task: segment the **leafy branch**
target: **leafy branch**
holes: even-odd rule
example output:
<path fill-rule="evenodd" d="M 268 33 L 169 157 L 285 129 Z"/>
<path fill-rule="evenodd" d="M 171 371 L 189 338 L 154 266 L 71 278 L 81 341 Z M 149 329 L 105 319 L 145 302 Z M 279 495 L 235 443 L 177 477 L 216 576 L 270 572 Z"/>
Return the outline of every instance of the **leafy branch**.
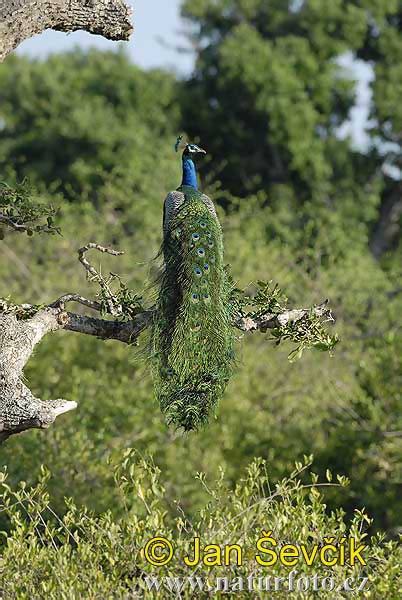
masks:
<path fill-rule="evenodd" d="M 26 232 L 29 237 L 35 233 L 42 234 L 60 234 L 60 228 L 55 225 L 55 219 L 58 211 L 51 205 L 35 203 L 31 198 L 33 190 L 25 179 L 22 183 L 18 184 L 14 187 L 9 186 L 6 182 L 0 182 L 0 239 L 4 239 L 4 230 L 1 225 L 19 232 Z"/>
<path fill-rule="evenodd" d="M 311 349 L 331 352 L 339 341 L 338 334 L 331 335 L 327 330 L 326 324 L 334 322 L 334 318 L 328 306 L 327 300 L 321 304 L 307 309 L 290 310 L 287 305 L 288 299 L 277 284 L 273 286 L 271 281 L 267 282 L 258 281 L 257 286 L 257 291 L 254 296 L 246 295 L 245 290 L 235 289 L 232 298 L 232 303 L 236 316 L 235 325 L 245 331 L 252 331 L 257 329 L 264 333 L 269 330 L 271 334 L 271 339 L 277 346 L 286 341 L 296 344 L 296 348 L 289 354 L 289 360 L 292 362 L 302 357 L 304 351 Z"/>

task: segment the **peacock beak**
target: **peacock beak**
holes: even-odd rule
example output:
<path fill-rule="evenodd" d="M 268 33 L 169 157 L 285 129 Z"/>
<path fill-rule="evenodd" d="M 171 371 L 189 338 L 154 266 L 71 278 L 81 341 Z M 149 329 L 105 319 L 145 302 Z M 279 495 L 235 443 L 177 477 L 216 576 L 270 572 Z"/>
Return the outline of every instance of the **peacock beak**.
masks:
<path fill-rule="evenodd" d="M 205 150 L 197 146 L 195 146 L 193 151 L 195 155 L 196 154 L 200 154 L 205 155 L 208 153 Z"/>
<path fill-rule="evenodd" d="M 208 153 L 203 149 L 198 146 L 199 145 L 193 144 L 189 144 L 188 147 L 190 154 L 201 154 L 205 155 Z"/>

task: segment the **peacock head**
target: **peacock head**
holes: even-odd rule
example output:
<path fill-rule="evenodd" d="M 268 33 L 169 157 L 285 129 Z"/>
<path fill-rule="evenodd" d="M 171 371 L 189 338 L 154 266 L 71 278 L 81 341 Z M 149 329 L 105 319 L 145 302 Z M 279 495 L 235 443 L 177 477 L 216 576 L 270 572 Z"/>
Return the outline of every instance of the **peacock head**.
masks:
<path fill-rule="evenodd" d="M 175 151 L 178 152 L 181 150 L 183 151 L 183 158 L 192 158 L 199 154 L 203 154 L 203 155 L 207 154 L 205 150 L 201 148 L 197 145 L 189 142 L 185 140 L 183 135 L 180 135 L 177 139 L 175 146 Z"/>

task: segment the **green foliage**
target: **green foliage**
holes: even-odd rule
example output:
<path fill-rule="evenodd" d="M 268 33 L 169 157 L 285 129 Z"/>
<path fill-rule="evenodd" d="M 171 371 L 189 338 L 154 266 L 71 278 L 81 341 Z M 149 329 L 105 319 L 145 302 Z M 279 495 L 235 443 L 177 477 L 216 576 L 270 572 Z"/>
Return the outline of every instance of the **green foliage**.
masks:
<path fill-rule="evenodd" d="M 398 597 L 400 550 L 395 542 L 385 542 L 382 536 L 367 537 L 367 529 L 371 521 L 364 511 L 357 510 L 350 524 L 346 525 L 344 512 L 340 509 L 328 514 L 325 503 L 325 486 L 334 486 L 331 473 L 327 472 L 327 482 L 320 483 L 316 475 L 309 471 L 311 464 L 307 458 L 294 469 L 291 475 L 274 485 L 269 474 L 270 465 L 258 458 L 249 465 L 245 477 L 238 480 L 234 488 L 228 487 L 223 471 L 212 487 L 204 473 L 197 473 L 197 485 L 207 491 L 207 500 L 196 519 L 189 518 L 180 498 L 170 515 L 171 500 L 164 485 L 160 480 L 160 471 L 151 460 L 142 459 L 131 450 L 126 450 L 124 458 L 114 467 L 114 483 L 123 512 L 117 522 L 110 511 L 97 515 L 67 498 L 64 515 L 60 517 L 52 508 L 52 499 L 47 490 L 50 472 L 43 468 L 39 481 L 33 488 L 23 482 L 16 488 L 10 487 L 3 472 L 1 484 L 1 505 L 10 525 L 10 533 L 3 545 L 1 590 L 4 595 L 15 595 L 21 599 L 34 597 L 59 598 L 102 597 L 125 598 L 136 593 L 145 598 L 160 597 L 161 592 L 149 591 L 145 579 L 152 576 L 185 578 L 192 574 L 213 582 L 216 577 L 248 577 L 251 572 L 262 577 L 267 576 L 267 569 L 258 566 L 255 560 L 257 542 L 268 529 L 280 548 L 285 544 L 305 545 L 310 552 L 314 545 L 323 546 L 326 538 L 333 538 L 335 544 L 340 544 L 342 539 L 353 537 L 357 546 L 363 542 L 366 547 L 362 556 L 367 563 L 366 568 L 360 565 L 328 568 L 317 562 L 313 568 L 319 578 L 332 576 L 338 587 L 348 577 L 369 577 L 365 598 L 378 598 L 378 593 L 387 598 Z M 185 566 L 183 556 L 192 555 L 191 549 L 194 537 L 200 537 L 201 548 L 212 543 L 221 546 L 238 543 L 243 549 L 243 564 L 239 567 L 233 559 L 228 567 L 207 567 L 202 564 L 193 570 Z M 166 567 L 154 567 L 144 559 L 144 546 L 157 534 L 173 543 L 174 557 Z M 287 576 L 287 570 L 278 562 L 269 569 L 269 576 Z M 311 567 L 298 563 L 298 576 L 311 575 Z M 194 598 L 194 593 L 189 586 L 182 593 L 182 598 Z M 242 597 L 255 597 L 254 593 L 243 592 Z M 287 592 L 277 594 L 279 598 L 289 597 Z M 341 487 L 348 484 L 340 476 Z M 176 597 L 165 590 L 165 597 Z M 321 597 L 332 597 L 323 593 Z"/>
<path fill-rule="evenodd" d="M 317 314 L 313 307 L 300 316 L 281 322 L 271 329 L 271 335 L 277 346 L 283 342 L 291 342 L 298 346 L 288 355 L 291 362 L 302 357 L 304 351 L 313 348 L 320 351 L 332 351 L 339 341 L 339 336 L 329 334 L 325 326 L 325 322 L 334 321 L 329 312 L 324 310 L 322 314 Z M 246 319 L 259 320 L 263 317 L 277 317 L 290 310 L 287 306 L 288 300 L 278 285 L 272 286 L 272 282 L 257 281 L 257 292 L 253 295 L 245 295 L 243 290 L 234 290 L 233 304 L 236 309 L 236 313 Z M 265 333 L 269 327 L 260 326 L 261 331 Z M 254 310 L 249 311 L 252 305 Z"/>
<path fill-rule="evenodd" d="M 113 280 L 118 280 L 118 286 L 117 290 L 114 294 L 116 301 L 121 307 L 122 313 L 119 318 L 125 321 L 131 320 L 137 315 L 145 310 L 145 308 L 142 302 L 142 297 L 137 294 L 128 288 L 127 284 L 123 282 L 117 274 L 112 274 Z M 102 301 L 103 311 L 106 312 L 105 300 L 103 297 Z"/>
<path fill-rule="evenodd" d="M 207 139 L 213 158 L 205 168 L 208 175 L 221 181 L 221 188 L 243 198 L 264 190 L 265 202 L 273 208 L 275 217 L 269 224 L 270 234 L 281 239 L 299 253 L 301 246 L 304 261 L 312 251 L 319 254 L 321 262 L 341 256 L 351 241 L 365 245 L 380 216 L 381 205 L 385 209 L 398 194 L 398 182 L 382 173 L 384 162 L 400 168 L 400 127 L 398 94 L 400 78 L 400 66 L 397 58 L 401 51 L 400 4 L 393 2 L 335 0 L 328 9 L 327 0 L 305 0 L 301 2 L 267 2 L 263 0 L 208 0 L 198 3 L 184 0 L 182 12 L 191 25 L 192 42 L 197 49 L 196 69 L 186 85 L 183 114 L 189 134 Z M 353 76 L 340 59 L 346 56 L 363 59 L 376 76 L 373 84 L 374 100 L 371 112 L 373 135 L 366 148 L 359 151 L 338 133 L 356 102 L 356 88 Z M 218 192 L 215 197 L 226 206 L 229 198 Z"/>
<path fill-rule="evenodd" d="M 130 64 L 124 53 L 100 54 L 96 52 L 85 53 L 77 51 L 61 58 L 56 56 L 43 63 L 10 57 L 8 68 L 3 70 L 0 80 L 0 100 L 4 124 L 0 133 L 2 149 L 0 156 L 0 168 L 3 173 L 13 168 L 20 178 L 28 174 L 38 186 L 51 185 L 51 190 L 60 189 L 68 199 L 89 198 L 100 206 L 100 192 L 112 181 L 125 178 L 130 170 L 136 171 L 137 193 L 146 188 L 147 182 L 141 181 L 154 160 L 150 153 L 144 153 L 144 148 L 153 146 L 156 140 L 162 145 L 178 117 L 178 110 L 174 104 L 174 78 L 157 70 L 145 77 L 139 69 Z"/>
<path fill-rule="evenodd" d="M 0 227 L 8 227 L 21 230 L 26 232 L 28 236 L 32 236 L 34 232 L 51 234 L 60 233 L 60 229 L 53 223 L 57 212 L 51 205 L 38 204 L 31 200 L 32 191 L 26 181 L 25 181 L 13 188 L 4 182 L 0 182 L 0 223 Z M 4 231 L 0 230 L 0 239 L 4 239 Z"/>

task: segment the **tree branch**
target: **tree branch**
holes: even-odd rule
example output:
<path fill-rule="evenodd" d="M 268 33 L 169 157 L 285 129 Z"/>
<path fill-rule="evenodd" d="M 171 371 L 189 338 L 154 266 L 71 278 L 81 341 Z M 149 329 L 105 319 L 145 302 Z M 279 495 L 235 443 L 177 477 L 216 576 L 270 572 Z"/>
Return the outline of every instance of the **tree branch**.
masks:
<path fill-rule="evenodd" d="M 54 309 L 46 309 L 39 312 L 30 319 L 22 321 L 17 320 L 16 316 L 12 314 L 6 314 L 0 315 L 0 443 L 11 435 L 32 428 L 46 428 L 61 414 L 75 408 L 77 403 L 61 399 L 44 402 L 35 397 L 23 381 L 23 369 L 35 347 L 46 334 L 64 327 L 67 319 L 66 314 Z"/>
<path fill-rule="evenodd" d="M 258 331 L 265 332 L 268 330 L 283 327 L 290 323 L 295 323 L 312 313 L 315 317 L 324 318 L 329 321 L 334 321 L 334 319 L 328 305 L 329 300 L 325 300 L 322 304 L 315 306 L 311 309 L 286 310 L 278 314 L 272 314 L 266 313 L 254 318 L 241 316 L 236 319 L 235 324 L 238 329 L 246 332 L 260 330 Z"/>
<path fill-rule="evenodd" d="M 23 378 L 23 368 L 32 354 L 35 347 L 46 334 L 63 329 L 97 337 L 104 340 L 112 339 L 128 344 L 134 344 L 140 334 L 149 324 L 152 312 L 145 312 L 129 322 L 108 321 L 66 312 L 62 308 L 47 307 L 39 311 L 29 319 L 17 319 L 16 315 L 11 313 L 0 314 L 0 443 L 4 441 L 11 435 L 33 428 L 45 429 L 60 415 L 77 407 L 75 402 L 62 399 L 43 401 L 36 397 L 25 384 Z M 23 305 L 20 310 L 24 312 L 33 308 L 29 305 Z"/>
<path fill-rule="evenodd" d="M 6 300 L 0 300 L 0 443 L 13 434 L 32 428 L 47 428 L 57 416 L 76 407 L 76 402 L 59 399 L 45 402 L 35 397 L 25 384 L 23 378 L 23 368 L 37 345 L 46 334 L 64 329 L 73 332 L 93 336 L 103 340 L 114 340 L 130 345 L 136 344 L 139 336 L 152 322 L 155 308 L 143 309 L 139 298 L 124 285 L 117 276 L 112 274 L 107 280 L 87 261 L 86 252 L 92 249 L 115 256 L 124 254 L 95 243 L 90 243 L 78 250 L 78 258 L 88 274 L 91 281 L 95 281 L 100 288 L 99 301 L 87 299 L 79 294 L 71 293 L 65 294 L 49 305 L 36 306 L 31 304 L 13 305 Z M 245 332 L 273 330 L 278 344 L 283 338 L 297 344 L 296 352 L 300 354 L 303 348 L 322 345 L 326 349 L 332 348 L 337 340 L 325 334 L 321 320 L 334 321 L 327 301 L 310 309 L 288 310 L 280 303 L 281 293 L 277 285 L 272 290 L 269 284 L 263 284 L 258 296 L 239 303 L 233 326 Z M 109 320 L 66 312 L 66 303 L 76 302 L 99 313 L 120 317 L 120 320 Z M 251 303 L 260 307 L 257 311 L 246 313 L 243 308 Z M 118 278 L 120 287 L 115 293 L 110 284 Z"/>
<path fill-rule="evenodd" d="M 72 313 L 67 313 L 68 319 L 64 327 L 67 330 L 78 333 L 94 336 L 103 340 L 114 340 L 131 345 L 135 344 L 139 336 L 150 324 L 152 317 L 152 311 L 146 311 L 139 314 L 136 318 L 131 321 L 126 322 L 116 321 L 109 321 L 86 316 L 79 315 Z"/>
<path fill-rule="evenodd" d="M 106 320 L 64 311 L 64 303 L 74 300 L 90 307 L 90 302 L 78 295 L 70 294 L 64 296 L 50 306 L 40 310 L 28 319 L 17 319 L 15 313 L 24 315 L 33 310 L 33 306 L 25 304 L 18 307 L 13 307 L 13 313 L 0 313 L 0 444 L 11 435 L 33 428 L 45 429 L 61 414 L 77 407 L 75 402 L 59 399 L 45 402 L 35 397 L 23 381 L 23 369 L 35 347 L 46 334 L 64 329 L 69 331 L 96 337 L 103 340 L 114 340 L 130 345 L 135 344 L 139 336 L 150 324 L 152 320 L 153 310 L 141 312 L 133 319 L 127 322 Z M 312 312 L 307 309 L 289 310 L 274 315 L 266 314 L 254 319 L 242 316 L 235 321 L 235 326 L 242 331 L 262 331 L 282 327 L 291 322 L 297 322 Z M 333 319 L 326 302 L 312 309 L 316 316 Z"/>
<path fill-rule="evenodd" d="M 20 224 L 16 222 L 11 218 L 0 214 L 0 224 L 3 224 L 19 232 L 25 232 L 28 230 L 28 226 L 24 225 L 25 224 Z"/>
<path fill-rule="evenodd" d="M 0 7 L 0 62 L 23 41 L 47 29 L 52 29 L 64 32 L 84 30 L 90 33 L 101 35 L 107 39 L 126 41 L 130 38 L 133 29 L 130 20 L 132 9 L 125 4 L 123 0 L 2 0 Z"/>
<path fill-rule="evenodd" d="M 109 313 L 113 316 L 120 316 L 123 312 L 122 306 L 117 301 L 110 287 L 110 281 L 114 279 L 113 277 L 107 281 L 100 273 L 98 273 L 95 269 L 88 261 L 86 258 L 86 252 L 91 249 L 95 249 L 102 253 L 106 253 L 113 256 L 120 256 L 124 254 L 124 252 L 117 251 L 92 242 L 78 250 L 78 256 L 79 260 L 91 277 L 90 278 L 91 281 L 96 281 L 99 285 L 103 294 L 107 307 Z"/>

